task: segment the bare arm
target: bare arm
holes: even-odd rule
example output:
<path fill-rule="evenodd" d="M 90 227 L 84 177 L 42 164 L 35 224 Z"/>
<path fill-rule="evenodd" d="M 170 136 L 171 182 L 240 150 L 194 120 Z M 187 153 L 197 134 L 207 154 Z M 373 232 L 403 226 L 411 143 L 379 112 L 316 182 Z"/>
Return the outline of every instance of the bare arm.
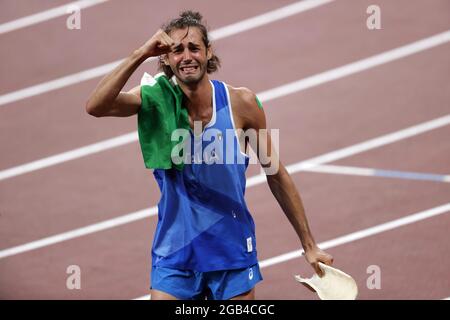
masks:
<path fill-rule="evenodd" d="M 134 115 L 139 111 L 141 103 L 140 92 L 140 87 L 138 86 L 127 92 L 121 91 L 128 80 L 133 73 L 147 58 L 169 52 L 174 44 L 172 39 L 160 29 L 158 32 L 140 48 L 136 50 L 109 74 L 102 79 L 90 96 L 86 104 L 86 112 L 97 117 L 109 116 L 124 117 Z"/>
<path fill-rule="evenodd" d="M 258 134 L 257 145 L 250 145 L 257 155 L 260 162 L 266 173 L 267 181 L 270 189 L 299 238 L 305 252 L 306 259 L 320 276 L 324 275 L 318 265 L 318 262 L 322 262 L 331 266 L 333 260 L 332 256 L 318 248 L 310 230 L 302 201 L 299 193 L 289 173 L 281 162 L 277 153 L 272 147 L 272 143 L 270 135 L 266 128 L 266 121 L 264 111 L 257 106 L 255 95 L 247 89 L 241 90 L 241 104 L 239 107 L 240 125 L 244 130 L 253 129 L 262 134 Z"/>

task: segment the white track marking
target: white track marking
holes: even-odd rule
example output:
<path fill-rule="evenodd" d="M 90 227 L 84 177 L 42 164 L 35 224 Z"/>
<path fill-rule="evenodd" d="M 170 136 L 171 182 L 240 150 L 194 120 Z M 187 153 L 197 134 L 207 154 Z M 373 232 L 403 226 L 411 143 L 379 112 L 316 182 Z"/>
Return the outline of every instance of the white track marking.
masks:
<path fill-rule="evenodd" d="M 370 168 L 356 167 L 352 166 L 332 165 L 318 165 L 307 169 L 304 169 L 304 171 L 335 174 L 364 176 L 396 178 L 400 179 L 423 180 L 441 182 L 450 183 L 450 175 L 431 174 L 427 173 L 411 172 L 394 170 L 390 170 Z"/>
<path fill-rule="evenodd" d="M 315 166 L 339 160 L 351 156 L 370 150 L 389 144 L 441 127 L 450 124 L 450 114 L 445 116 L 429 121 L 401 130 L 359 143 L 351 146 L 333 151 L 310 159 L 286 166 L 289 173 L 295 173 L 301 171 L 312 171 Z M 267 180 L 265 174 L 260 174 L 252 177 L 247 180 L 247 187 L 259 184 Z"/>
<path fill-rule="evenodd" d="M 0 259 L 44 247 L 79 237 L 87 235 L 136 221 L 140 220 L 153 215 L 157 215 L 157 208 L 156 206 L 149 209 L 145 209 L 100 222 L 66 232 L 55 235 L 14 247 L 3 250 L 0 251 Z"/>
<path fill-rule="evenodd" d="M 79 0 L 81 1 L 76 1 L 57 7 L 24 17 L 8 22 L 4 23 L 0 25 L 0 34 L 2 34 L 33 25 L 55 18 L 68 14 L 67 12 L 68 8 L 75 6 L 81 10 L 107 1 L 109 0 Z"/>
<path fill-rule="evenodd" d="M 38 170 L 72 160 L 120 146 L 134 142 L 138 140 L 138 133 L 137 131 L 89 145 L 66 152 L 55 155 L 8 169 L 0 171 L 0 181 L 9 178 Z"/>
<path fill-rule="evenodd" d="M 439 206 L 420 212 L 416 213 L 397 219 L 371 227 L 351 233 L 317 244 L 321 249 L 325 250 L 349 243 L 394 229 L 439 215 L 444 214 L 450 211 L 450 203 Z M 264 260 L 259 263 L 261 269 L 285 262 L 302 256 L 304 250 L 295 250 Z M 146 295 L 133 300 L 148 300 L 151 295 Z"/>
<path fill-rule="evenodd" d="M 450 211 L 450 203 L 449 203 L 397 219 L 355 232 L 330 240 L 317 244 L 321 249 L 326 250 L 340 245 L 345 244 L 393 229 L 420 221 L 429 218 L 446 213 Z M 294 250 L 275 257 L 264 260 L 260 263 L 261 268 L 267 267 L 293 259 L 301 256 L 304 250 Z"/>
<path fill-rule="evenodd" d="M 446 43 L 450 41 L 450 30 L 435 35 L 409 44 L 404 46 L 375 55 L 328 71 L 276 88 L 264 92 L 260 94 L 259 98 L 266 101 L 295 92 L 309 88 L 354 74 L 408 56 Z"/>
<path fill-rule="evenodd" d="M 60 78 L 22 89 L 9 93 L 0 96 L 0 106 L 21 100 L 30 97 L 62 88 L 66 87 L 85 81 L 98 77 L 102 76 L 110 72 L 124 60 L 119 60 L 113 62 L 83 71 Z"/>
<path fill-rule="evenodd" d="M 334 161 L 340 159 L 390 143 L 424 132 L 424 128 L 430 130 L 436 128 L 436 123 L 450 123 L 450 115 L 446 116 L 447 122 L 442 122 L 442 118 L 440 118 L 424 123 L 355 145 L 324 154 L 324 155 L 295 163 L 286 167 L 289 173 L 296 173 L 330 161 Z M 59 234 L 0 251 L 0 259 L 64 241 L 121 225 L 155 215 L 157 210 L 156 206 L 111 219 Z M 266 181 L 266 175 L 259 174 L 251 177 L 247 180 L 247 188 L 258 185 Z M 373 143 L 373 141 L 381 141 L 384 143 Z M 402 133 L 409 132 L 408 136 Z"/>
<path fill-rule="evenodd" d="M 121 59 L 116 61 L 69 75 L 60 78 L 5 94 L 0 96 L 0 106 L 41 94 L 62 88 L 105 75 L 110 72 L 125 59 Z M 258 16 L 251 18 L 214 30 L 210 32 L 211 39 L 217 40 L 237 34 L 290 16 L 326 4 L 335 0 L 307 0 L 297 2 L 293 4 L 273 10 Z M 157 59 L 154 57 L 146 60 L 146 62 Z"/>
<path fill-rule="evenodd" d="M 300 1 L 268 12 L 242 21 L 237 23 L 232 24 L 213 31 L 210 33 L 213 40 L 217 40 L 223 38 L 245 31 L 253 29 L 267 24 L 273 22 L 284 19 L 297 14 L 334 1 L 335 0 L 306 0 L 304 1 Z"/>
<path fill-rule="evenodd" d="M 335 165 L 319 165 L 315 166 L 311 167 L 313 168 L 304 169 L 304 171 L 313 172 L 325 173 L 338 174 L 349 175 L 370 176 L 374 176 L 376 170 L 372 168 L 365 168 L 345 166 Z"/>
<path fill-rule="evenodd" d="M 380 65 L 382 60 L 385 63 L 405 57 L 406 53 L 412 54 L 422 50 L 429 49 L 432 44 L 437 45 L 450 40 L 450 31 L 447 32 L 424 39 L 405 46 L 382 53 L 375 56 L 352 63 L 326 72 L 268 90 L 257 94 L 262 102 L 266 102 L 280 97 L 302 91 L 314 86 L 334 80 L 338 78 L 339 74 L 343 77 L 349 75 L 349 69 L 353 72 L 359 72 L 366 69 L 362 61 L 370 64 L 371 68 Z M 123 135 L 70 151 L 0 171 L 0 181 L 9 178 L 53 165 L 112 148 L 123 145 L 123 143 L 114 143 L 115 140 L 122 141 L 132 136 L 136 139 L 130 139 L 129 143 L 137 141 L 137 131 Z M 436 124 L 439 126 L 446 125 L 449 119 L 445 117 L 441 120 L 445 124 Z M 409 135 L 411 133 L 405 132 L 401 134 Z M 69 155 L 77 155 L 73 159 Z M 376 65 L 372 61 L 377 61 Z M 359 67 L 351 67 L 355 65 Z M 373 143 L 378 143 L 374 140 Z M 413 128 L 410 130 L 417 130 Z"/>

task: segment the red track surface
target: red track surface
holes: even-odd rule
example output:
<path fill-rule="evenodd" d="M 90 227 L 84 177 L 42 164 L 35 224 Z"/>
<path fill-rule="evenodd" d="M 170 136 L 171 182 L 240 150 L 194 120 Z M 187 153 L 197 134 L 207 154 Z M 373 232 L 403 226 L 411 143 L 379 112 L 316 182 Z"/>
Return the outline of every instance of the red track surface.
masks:
<path fill-rule="evenodd" d="M 285 165 L 291 164 L 449 114 L 450 88 L 450 47 L 448 43 L 326 84 L 270 101 L 264 105 L 269 126 L 280 129 L 280 156 Z M 376 1 L 382 11 L 382 30 L 370 31 L 366 28 L 366 9 L 373 1 L 341 0 L 217 41 L 215 47 L 224 67 L 212 77 L 260 92 L 374 55 L 450 29 L 450 3 L 445 0 L 422 1 L 392 0 Z M 160 194 L 150 171 L 144 168 L 138 142 L 0 181 L 0 251 L 156 205 Z M 0 299 L 131 299 L 148 294 L 151 244 L 157 218 L 153 217 L 0 259 Z M 0 95 L 120 59 L 144 42 L 166 20 L 184 8 L 183 1 L 152 1 L 134 0 L 125 7 L 122 2 L 114 0 L 82 11 L 82 30 L 67 31 L 64 16 L 1 35 Z M 358 283 L 361 299 L 440 299 L 450 296 L 449 214 L 431 218 L 329 249 L 335 260 L 335 265 L 353 276 Z M 450 184 L 441 182 L 300 172 L 292 175 L 301 193 L 316 241 L 321 242 L 447 203 L 450 199 Z M 136 127 L 136 119 L 94 119 L 84 112 L 84 103 L 100 78 L 0 106 L 0 171 L 29 162 L 133 131 Z M 444 127 L 334 162 L 340 165 L 450 175 L 450 128 Z M 247 202 L 256 222 L 259 259 L 263 260 L 300 248 L 299 241 L 266 185 L 262 184 L 246 190 Z M 257 299 L 317 299 L 294 280 L 293 274 L 312 275 L 312 270 L 301 257 L 262 269 L 264 280 L 257 288 Z M 212 30 L 280 7 L 292 1 L 238 1 L 213 3 L 195 0 L 188 7 L 202 11 Z M 11 1 L 2 5 L 1 23 L 50 8 L 50 2 L 43 2 L 42 7 L 18 7 Z M 81 266 L 82 290 L 68 290 L 66 268 L 73 264 Z M 370 264 L 381 267 L 381 290 L 369 290 L 366 284 Z M 149 63 L 139 68 L 126 87 L 136 86 L 143 72 L 156 73 L 155 64 Z M 251 166 L 249 176 L 259 173 L 257 166 Z"/>

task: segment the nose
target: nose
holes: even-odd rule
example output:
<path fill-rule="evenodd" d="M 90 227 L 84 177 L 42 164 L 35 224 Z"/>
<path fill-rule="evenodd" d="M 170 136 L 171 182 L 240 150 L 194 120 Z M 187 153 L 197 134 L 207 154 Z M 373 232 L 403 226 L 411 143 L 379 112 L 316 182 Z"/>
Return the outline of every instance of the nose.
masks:
<path fill-rule="evenodd" d="M 185 49 L 183 53 L 183 61 L 191 62 L 190 61 L 192 60 L 191 53 L 189 49 L 190 48 L 185 48 Z"/>

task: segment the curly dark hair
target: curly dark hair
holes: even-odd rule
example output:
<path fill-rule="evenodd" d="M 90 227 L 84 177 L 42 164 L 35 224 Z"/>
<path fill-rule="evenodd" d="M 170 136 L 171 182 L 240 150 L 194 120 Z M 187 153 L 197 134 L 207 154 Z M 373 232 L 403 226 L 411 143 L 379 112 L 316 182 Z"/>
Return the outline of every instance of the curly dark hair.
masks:
<path fill-rule="evenodd" d="M 173 19 L 166 24 L 161 27 L 168 34 L 175 29 L 182 29 L 192 27 L 197 27 L 201 31 L 203 43 L 207 49 L 211 44 L 208 37 L 208 33 L 206 25 L 202 21 L 202 16 L 199 12 L 195 12 L 190 10 L 185 11 L 181 12 L 178 18 Z M 211 58 L 207 61 L 207 74 L 217 71 L 220 66 L 220 59 L 213 53 Z M 158 65 L 158 70 L 162 70 L 166 75 L 167 77 L 171 78 L 174 74 L 170 66 L 164 64 L 162 57 L 160 57 Z"/>

